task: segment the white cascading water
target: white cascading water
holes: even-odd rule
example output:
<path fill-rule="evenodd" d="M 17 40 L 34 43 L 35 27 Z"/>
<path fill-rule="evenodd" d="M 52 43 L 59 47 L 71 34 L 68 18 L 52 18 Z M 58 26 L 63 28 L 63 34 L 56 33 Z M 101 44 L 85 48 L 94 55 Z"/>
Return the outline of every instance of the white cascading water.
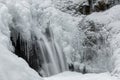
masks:
<path fill-rule="evenodd" d="M 40 50 L 41 50 L 43 57 L 42 55 L 44 62 L 42 65 L 43 70 L 46 76 L 47 75 L 48 76 L 56 74 L 64 71 L 67 70 L 67 65 L 66 61 L 65 56 L 62 50 L 54 39 L 52 33 L 52 32 L 49 28 L 48 34 L 51 36 L 47 36 L 46 34 L 46 37 L 43 33 L 41 36 L 41 39 L 38 41 L 40 46 Z"/>
<path fill-rule="evenodd" d="M 45 76 L 50 76 L 64 71 L 68 70 L 68 68 L 65 56 L 62 50 L 59 46 L 57 42 L 55 41 L 54 36 L 52 33 L 52 30 L 48 27 L 47 29 L 46 27 L 46 31 L 45 33 L 39 32 L 39 37 L 34 31 L 32 32 L 31 33 L 32 36 L 30 41 L 24 40 L 24 38 L 22 38 L 22 36 L 20 32 L 18 34 L 17 32 L 13 30 L 11 36 L 13 40 L 11 40 L 15 43 L 16 43 L 14 47 L 16 47 L 14 48 L 20 51 L 14 52 L 19 55 L 20 54 L 22 53 L 23 54 L 19 56 L 22 57 L 23 57 L 33 69 L 35 69 L 40 75 Z M 18 43 L 18 39 L 20 39 L 19 41 Z M 19 34 L 19 38 L 18 36 Z M 33 46 L 34 44 L 34 48 Z M 21 49 L 18 49 L 19 48 Z M 19 52 L 21 53 L 18 53 Z"/>

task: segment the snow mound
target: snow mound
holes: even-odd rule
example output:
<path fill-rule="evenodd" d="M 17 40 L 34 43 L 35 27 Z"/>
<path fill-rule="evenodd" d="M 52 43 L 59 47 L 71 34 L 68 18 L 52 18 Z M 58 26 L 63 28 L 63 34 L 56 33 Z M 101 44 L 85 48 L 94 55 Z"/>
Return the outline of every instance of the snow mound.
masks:
<path fill-rule="evenodd" d="M 0 54 L 0 65 L 1 63 L 0 68 L 0 80 L 42 80 L 38 74 L 36 73 L 38 72 L 36 72 L 29 67 L 28 65 L 23 59 L 19 58 L 8 50 L 5 46 L 1 45 L 0 46 L 1 51 Z M 3 37 L 2 34 L 1 36 Z"/>
<path fill-rule="evenodd" d="M 86 74 L 84 75 L 80 73 L 74 72 L 64 72 L 62 73 L 51 77 L 45 78 L 43 79 L 48 80 L 120 80 L 115 77 L 112 77 L 109 73 L 105 73 L 95 74 Z"/>

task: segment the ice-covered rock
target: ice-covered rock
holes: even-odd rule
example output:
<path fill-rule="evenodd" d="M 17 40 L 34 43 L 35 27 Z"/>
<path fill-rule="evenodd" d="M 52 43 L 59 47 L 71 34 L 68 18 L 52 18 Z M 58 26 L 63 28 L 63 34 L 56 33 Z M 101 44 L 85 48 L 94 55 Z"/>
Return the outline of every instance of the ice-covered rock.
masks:
<path fill-rule="evenodd" d="M 86 35 L 85 41 L 84 43 L 88 45 L 85 45 L 86 49 L 85 51 L 89 48 L 91 50 L 92 50 L 96 51 L 94 55 L 93 53 L 93 58 L 95 54 L 96 55 L 95 58 L 91 59 L 90 60 L 89 52 L 90 54 L 89 49 L 85 56 L 83 53 L 84 56 L 89 57 L 89 59 L 88 61 L 83 61 L 83 63 L 85 62 L 86 67 L 86 69 L 88 65 L 88 70 L 96 69 L 95 71 L 101 72 L 98 70 L 103 69 L 102 71 L 106 71 L 106 69 L 111 72 L 112 70 L 114 75 L 119 75 L 119 63 L 120 61 L 118 57 L 119 55 L 119 29 L 120 25 L 119 27 L 120 15 L 119 17 L 120 11 L 120 5 L 116 5 L 118 6 L 115 6 L 108 10 L 104 12 L 102 12 L 96 13 L 96 12 L 84 18 L 82 23 L 80 26 L 84 31 Z M 86 59 L 85 57 L 84 59 Z M 82 28 L 81 26 L 82 25 Z M 94 73 L 94 70 L 93 71 Z"/>

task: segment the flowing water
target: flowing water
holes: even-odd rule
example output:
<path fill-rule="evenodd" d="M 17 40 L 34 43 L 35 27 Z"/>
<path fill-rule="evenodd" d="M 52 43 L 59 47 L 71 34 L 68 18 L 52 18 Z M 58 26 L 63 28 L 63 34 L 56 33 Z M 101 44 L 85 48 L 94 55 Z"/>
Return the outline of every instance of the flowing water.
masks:
<path fill-rule="evenodd" d="M 52 35 L 52 30 L 49 28 L 47 28 L 45 33 L 41 33 L 40 31 L 40 36 L 38 39 L 35 34 L 31 33 L 32 35 L 31 40 L 29 40 L 29 41 L 22 38 L 21 33 L 17 33 L 17 31 L 13 30 L 11 32 L 11 40 L 13 44 L 13 45 L 15 48 L 15 54 L 16 54 L 20 57 L 24 58 L 28 63 L 30 66 L 31 67 L 37 71 L 41 76 L 50 76 L 64 71 L 68 70 L 68 69 L 65 56 L 61 48 L 55 40 L 53 34 Z"/>

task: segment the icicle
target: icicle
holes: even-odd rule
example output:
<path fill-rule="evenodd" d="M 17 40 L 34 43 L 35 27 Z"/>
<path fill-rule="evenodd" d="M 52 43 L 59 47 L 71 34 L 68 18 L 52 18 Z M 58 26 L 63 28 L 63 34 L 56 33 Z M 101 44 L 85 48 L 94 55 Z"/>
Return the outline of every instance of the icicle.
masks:
<path fill-rule="evenodd" d="M 26 44 L 26 48 L 27 60 L 29 63 L 29 57 L 28 46 L 29 41 L 27 41 Z"/>

